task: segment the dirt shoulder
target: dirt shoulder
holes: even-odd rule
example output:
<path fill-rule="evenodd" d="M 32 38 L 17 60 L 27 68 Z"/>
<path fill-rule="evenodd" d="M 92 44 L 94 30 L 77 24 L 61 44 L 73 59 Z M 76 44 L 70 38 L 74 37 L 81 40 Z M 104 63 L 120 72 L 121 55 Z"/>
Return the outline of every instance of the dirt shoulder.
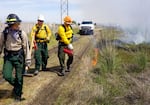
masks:
<path fill-rule="evenodd" d="M 87 51 L 89 51 L 90 47 L 89 42 L 91 39 L 88 38 L 88 37 L 81 40 L 80 39 L 81 43 L 76 44 L 77 49 L 76 50 L 74 62 L 71 68 L 71 72 L 67 73 L 66 72 L 66 76 L 58 78 L 58 77 L 53 79 L 47 86 L 43 87 L 43 88 L 39 93 L 35 99 L 29 104 L 32 105 L 50 105 L 59 104 L 56 102 L 60 99 L 58 99 L 60 94 L 63 95 L 65 92 L 65 94 L 68 93 L 67 90 L 73 89 L 75 88 L 70 88 L 70 86 L 71 86 L 73 82 L 79 82 L 75 80 L 72 79 L 75 78 L 79 78 L 78 72 L 81 70 L 79 69 L 81 65 L 83 63 L 82 58 L 85 54 L 86 56 Z M 87 65 L 91 66 L 89 64 L 85 64 Z M 85 65 L 82 65 L 83 66 L 85 67 Z M 87 40 L 89 41 L 85 41 L 86 40 Z M 68 99 L 70 98 L 65 98 Z"/>

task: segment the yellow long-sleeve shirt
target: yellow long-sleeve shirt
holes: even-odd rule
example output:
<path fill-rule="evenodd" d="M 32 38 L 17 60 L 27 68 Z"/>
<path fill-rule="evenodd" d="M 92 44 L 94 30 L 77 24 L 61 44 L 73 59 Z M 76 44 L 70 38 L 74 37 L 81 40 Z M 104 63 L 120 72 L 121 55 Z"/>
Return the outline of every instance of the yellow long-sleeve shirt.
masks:
<path fill-rule="evenodd" d="M 65 29 L 61 24 L 58 29 L 58 33 L 61 38 L 60 42 L 62 42 L 68 45 L 69 44 L 72 42 L 72 38 L 73 32 L 72 28 L 69 26 L 65 26 Z M 66 32 L 65 30 L 66 28 Z"/>
<path fill-rule="evenodd" d="M 42 39 L 50 38 L 51 34 L 51 31 L 49 27 L 47 26 L 49 25 L 44 24 L 40 27 L 38 33 L 36 33 L 38 29 L 39 25 L 38 27 L 38 24 L 37 24 L 33 26 L 31 33 L 31 35 L 32 39 L 34 35 L 35 37 L 35 38 Z M 35 35 L 35 34 L 36 34 L 37 35 Z"/>

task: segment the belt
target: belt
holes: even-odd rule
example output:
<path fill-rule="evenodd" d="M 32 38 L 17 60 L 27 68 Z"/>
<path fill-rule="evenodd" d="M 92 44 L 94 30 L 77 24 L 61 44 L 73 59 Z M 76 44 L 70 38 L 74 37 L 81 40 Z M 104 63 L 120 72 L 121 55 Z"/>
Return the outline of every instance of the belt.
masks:
<path fill-rule="evenodd" d="M 6 49 L 4 49 L 5 56 L 6 55 L 13 55 L 11 56 L 15 55 L 13 56 L 17 55 L 21 55 L 20 54 L 22 55 L 23 53 L 23 49 L 21 48 L 20 50 L 16 51 L 10 51 Z"/>
<path fill-rule="evenodd" d="M 40 40 L 42 39 L 37 39 L 36 42 L 41 43 L 47 42 L 47 40 L 42 40 L 44 39 Z"/>
<path fill-rule="evenodd" d="M 60 40 L 58 45 L 61 46 L 66 46 L 68 45 L 63 42 L 60 42 Z"/>

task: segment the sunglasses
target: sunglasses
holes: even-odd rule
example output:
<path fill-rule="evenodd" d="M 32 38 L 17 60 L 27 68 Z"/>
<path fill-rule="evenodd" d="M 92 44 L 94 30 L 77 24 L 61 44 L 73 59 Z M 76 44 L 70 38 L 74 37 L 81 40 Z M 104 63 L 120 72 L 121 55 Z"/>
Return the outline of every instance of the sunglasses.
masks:
<path fill-rule="evenodd" d="M 13 25 L 20 25 L 20 22 L 18 22 Z"/>
<path fill-rule="evenodd" d="M 37 21 L 39 22 L 43 22 L 45 21 L 39 20 Z"/>

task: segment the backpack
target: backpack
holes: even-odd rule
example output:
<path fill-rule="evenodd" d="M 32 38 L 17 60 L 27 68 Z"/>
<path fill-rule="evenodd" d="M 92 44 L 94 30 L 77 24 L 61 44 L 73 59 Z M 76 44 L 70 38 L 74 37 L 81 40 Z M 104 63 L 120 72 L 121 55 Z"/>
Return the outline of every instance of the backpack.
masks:
<path fill-rule="evenodd" d="M 3 30 L 4 38 L 4 44 L 6 44 L 7 36 L 9 32 L 9 27 L 7 27 Z M 19 36 L 22 42 L 23 42 L 22 33 L 22 31 L 20 29 L 18 33 L 19 33 Z"/>
<path fill-rule="evenodd" d="M 57 31 L 55 34 L 55 38 L 57 41 L 61 40 L 61 38 L 59 34 L 58 33 Z M 66 33 L 66 28 L 64 24 L 62 24 L 62 25 L 65 30 Z M 71 30 L 72 28 L 72 26 L 70 25 Z"/>

